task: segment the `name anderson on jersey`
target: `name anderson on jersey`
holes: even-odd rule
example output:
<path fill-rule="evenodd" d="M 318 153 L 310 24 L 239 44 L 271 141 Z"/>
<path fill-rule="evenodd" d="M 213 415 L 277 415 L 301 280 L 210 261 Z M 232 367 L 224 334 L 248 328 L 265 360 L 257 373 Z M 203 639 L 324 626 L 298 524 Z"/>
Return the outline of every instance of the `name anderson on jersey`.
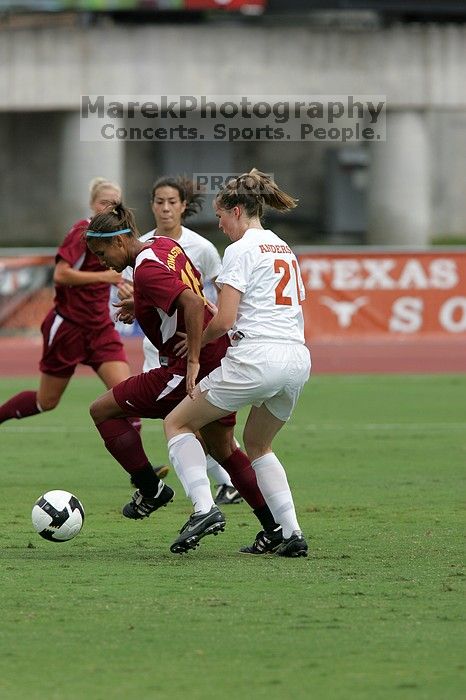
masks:
<path fill-rule="evenodd" d="M 259 244 L 259 246 L 261 253 L 292 253 L 292 252 L 289 246 L 285 245 L 262 244 Z"/>

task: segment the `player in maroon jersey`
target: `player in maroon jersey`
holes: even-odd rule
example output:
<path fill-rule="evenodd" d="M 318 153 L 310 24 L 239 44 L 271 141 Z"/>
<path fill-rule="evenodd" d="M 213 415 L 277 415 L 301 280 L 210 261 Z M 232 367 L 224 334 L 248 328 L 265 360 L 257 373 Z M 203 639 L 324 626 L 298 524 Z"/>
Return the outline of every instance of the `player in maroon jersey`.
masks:
<path fill-rule="evenodd" d="M 131 211 L 120 204 L 111 211 L 96 216 L 91 221 L 86 235 L 89 247 L 104 265 L 119 272 L 128 266 L 134 267 L 134 306 L 127 300 L 121 302 L 121 317 L 128 321 L 135 317 L 146 335 L 159 351 L 161 366 L 126 380 L 94 401 L 89 410 L 108 451 L 130 475 L 132 483 L 137 489 L 131 502 L 124 506 L 123 513 L 127 518 L 140 519 L 147 516 L 173 499 L 174 491 L 157 477 L 145 453 L 140 436 L 128 423 L 126 417 L 134 415 L 151 418 L 163 418 L 194 388 L 196 380 L 205 376 L 219 364 L 229 344 L 228 336 L 224 335 L 200 350 L 200 337 L 212 315 L 203 295 L 200 275 L 177 242 L 167 237 L 157 237 L 152 241 L 141 244 Z M 231 476 L 234 485 L 249 504 L 265 529 L 269 531 L 277 527 L 257 485 L 255 474 L 246 455 L 236 446 L 233 433 L 235 413 L 202 428 L 202 436 L 210 452 Z M 225 518 L 214 504 L 206 478 L 193 484 L 187 475 L 181 481 L 187 495 L 191 498 L 195 512 L 206 513 L 205 529 L 196 533 L 196 542 L 207 534 L 214 534 L 224 528 Z M 180 338 L 179 332 L 188 336 L 188 358 L 177 357 L 176 348 Z"/>
<path fill-rule="evenodd" d="M 58 404 L 78 364 L 88 365 L 96 372 L 108 389 L 126 378 L 130 373 L 124 349 L 109 313 L 109 298 L 110 284 L 118 284 L 121 276 L 116 272 L 105 268 L 87 247 L 84 232 L 88 229 L 89 219 L 84 219 L 75 223 L 58 249 L 54 273 L 55 293 L 54 305 L 42 323 L 43 352 L 39 367 L 41 372 L 39 389 L 35 391 L 24 391 L 11 398 L 0 407 L 0 423 L 13 418 L 20 419 L 54 409 Z M 120 186 L 101 178 L 95 178 L 90 184 L 90 207 L 94 215 L 116 205 L 121 199 Z"/>

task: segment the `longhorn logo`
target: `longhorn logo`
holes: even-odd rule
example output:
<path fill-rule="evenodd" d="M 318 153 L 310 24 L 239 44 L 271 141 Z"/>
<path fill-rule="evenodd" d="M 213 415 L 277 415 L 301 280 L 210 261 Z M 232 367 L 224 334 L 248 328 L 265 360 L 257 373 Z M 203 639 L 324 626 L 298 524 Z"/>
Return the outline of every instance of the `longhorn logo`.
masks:
<path fill-rule="evenodd" d="M 359 297 L 352 301 L 337 301 L 330 297 L 324 296 L 320 296 L 320 302 L 327 307 L 337 316 L 338 324 L 341 328 L 346 328 L 350 327 L 352 319 L 356 312 L 363 306 L 368 303 L 368 297 Z"/>

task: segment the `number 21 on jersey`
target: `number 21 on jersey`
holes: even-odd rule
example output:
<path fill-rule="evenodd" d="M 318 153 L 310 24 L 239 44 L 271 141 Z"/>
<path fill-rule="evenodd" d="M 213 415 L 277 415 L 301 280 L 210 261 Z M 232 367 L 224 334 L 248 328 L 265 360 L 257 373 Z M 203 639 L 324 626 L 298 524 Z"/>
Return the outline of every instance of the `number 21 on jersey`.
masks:
<path fill-rule="evenodd" d="M 292 259 L 291 263 L 282 259 L 274 259 L 274 272 L 282 275 L 275 288 L 275 301 L 277 305 L 291 306 L 295 303 L 302 304 L 300 292 L 300 286 L 301 278 L 300 273 L 296 259 Z M 287 288 L 287 294 L 284 293 Z M 290 288 L 288 286 L 291 281 Z"/>

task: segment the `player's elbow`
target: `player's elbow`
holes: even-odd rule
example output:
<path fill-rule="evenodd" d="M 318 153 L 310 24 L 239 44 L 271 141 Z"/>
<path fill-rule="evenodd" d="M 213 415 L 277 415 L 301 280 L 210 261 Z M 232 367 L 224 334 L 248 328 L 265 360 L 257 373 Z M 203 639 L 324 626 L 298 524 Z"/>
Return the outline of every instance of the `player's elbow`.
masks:
<path fill-rule="evenodd" d="M 190 290 L 185 290 L 180 296 L 179 298 L 181 306 L 183 306 L 185 310 L 198 313 L 203 312 L 204 308 L 204 302 L 202 298 Z"/>
<path fill-rule="evenodd" d="M 222 335 L 226 334 L 232 328 L 233 322 L 230 323 L 228 319 L 215 317 L 215 324 L 217 332 Z"/>
<path fill-rule="evenodd" d="M 69 273 L 70 269 L 69 266 L 61 265 L 63 264 L 59 264 L 55 267 L 53 277 L 53 281 L 55 285 L 70 285 L 70 277 Z"/>
<path fill-rule="evenodd" d="M 65 276 L 62 269 L 60 268 L 55 268 L 53 276 L 53 281 L 55 285 L 65 285 L 66 281 Z"/>
<path fill-rule="evenodd" d="M 219 310 L 218 314 L 214 317 L 216 328 L 224 334 L 231 330 L 234 324 L 236 319 L 236 315 L 232 314 L 230 310 L 224 308 Z"/>

